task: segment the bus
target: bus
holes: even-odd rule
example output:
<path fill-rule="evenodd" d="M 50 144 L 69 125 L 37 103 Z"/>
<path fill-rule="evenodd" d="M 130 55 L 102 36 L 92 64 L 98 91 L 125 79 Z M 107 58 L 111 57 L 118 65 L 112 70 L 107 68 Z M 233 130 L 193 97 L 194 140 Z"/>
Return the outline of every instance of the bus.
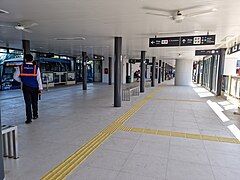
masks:
<path fill-rule="evenodd" d="M 75 73 L 71 68 L 71 61 L 66 59 L 47 58 L 43 57 L 40 57 L 35 60 L 36 64 L 40 67 L 43 84 L 44 87 L 53 87 L 59 85 L 66 85 L 75 84 Z M 21 86 L 21 84 L 13 79 L 13 75 L 15 71 L 15 67 L 20 66 L 23 64 L 23 58 L 12 58 L 14 59 L 10 59 L 2 61 L 1 60 L 0 67 L 0 90 L 4 90 L 19 89 Z"/>

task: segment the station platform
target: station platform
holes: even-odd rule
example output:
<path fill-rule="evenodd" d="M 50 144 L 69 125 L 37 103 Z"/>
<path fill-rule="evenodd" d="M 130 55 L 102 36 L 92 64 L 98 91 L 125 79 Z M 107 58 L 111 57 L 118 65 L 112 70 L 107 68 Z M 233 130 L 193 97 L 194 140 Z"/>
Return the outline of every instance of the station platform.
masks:
<path fill-rule="evenodd" d="M 123 102 L 122 108 L 114 108 L 112 104 L 113 100 L 113 87 L 103 84 L 92 84 L 87 91 L 82 91 L 80 86 L 74 86 L 50 90 L 44 93 L 39 105 L 39 118 L 28 125 L 24 124 L 25 118 L 23 99 L 20 91 L 5 92 L 1 93 L 2 124 L 17 124 L 19 129 L 19 160 L 8 159 L 4 160 L 5 165 L 6 179 L 17 180 L 53 179 L 84 180 L 169 180 L 203 179 L 212 180 L 238 180 L 240 176 L 239 168 L 240 164 L 240 117 L 232 114 L 238 108 L 225 100 L 214 96 L 202 87 L 196 85 L 192 87 L 182 86 L 173 86 L 173 81 L 168 81 L 155 88 L 147 88 L 146 92 L 137 97 L 133 97 L 130 102 Z"/>

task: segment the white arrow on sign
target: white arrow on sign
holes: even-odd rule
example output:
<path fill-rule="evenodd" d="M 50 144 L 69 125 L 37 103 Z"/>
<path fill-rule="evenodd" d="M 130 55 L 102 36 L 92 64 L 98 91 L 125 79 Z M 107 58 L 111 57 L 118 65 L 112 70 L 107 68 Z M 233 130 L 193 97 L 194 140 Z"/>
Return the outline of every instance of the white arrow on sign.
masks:
<path fill-rule="evenodd" d="M 151 44 L 155 44 L 155 41 L 151 41 Z"/>

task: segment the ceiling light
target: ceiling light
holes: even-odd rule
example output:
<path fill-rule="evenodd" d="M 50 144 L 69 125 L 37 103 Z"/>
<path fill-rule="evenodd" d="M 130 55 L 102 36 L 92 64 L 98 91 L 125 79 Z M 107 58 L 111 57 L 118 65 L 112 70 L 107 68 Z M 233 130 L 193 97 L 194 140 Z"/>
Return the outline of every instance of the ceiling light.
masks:
<path fill-rule="evenodd" d="M 53 38 L 56 40 L 84 40 L 87 38 L 83 37 L 79 36 L 81 37 L 73 37 L 59 38 Z"/>
<path fill-rule="evenodd" d="M 1 9 L 0 10 L 0 14 L 9 14 L 9 12 L 5 10 Z"/>
<path fill-rule="evenodd" d="M 212 11 L 213 12 L 218 11 L 218 9 L 217 8 L 213 8 Z"/>

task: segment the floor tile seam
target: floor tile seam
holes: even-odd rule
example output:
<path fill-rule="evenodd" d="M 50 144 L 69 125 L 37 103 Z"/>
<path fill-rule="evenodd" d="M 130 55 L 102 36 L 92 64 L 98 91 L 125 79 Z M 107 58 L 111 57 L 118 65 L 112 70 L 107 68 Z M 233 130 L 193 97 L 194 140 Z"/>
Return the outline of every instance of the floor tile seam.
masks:
<path fill-rule="evenodd" d="M 133 151 L 137 144 L 139 140 L 139 138 L 136 143 L 135 141 L 135 144 L 132 150 L 131 149 L 131 153 L 130 151 L 127 157 L 121 167 L 117 176 L 118 178 L 118 176 L 123 168 L 124 168 L 125 164 L 126 164 L 130 157 L 133 153 Z"/>
<path fill-rule="evenodd" d="M 144 177 L 149 178 L 154 178 L 154 179 L 158 178 L 156 179 L 161 178 L 160 175 L 161 177 L 160 173 L 159 176 L 155 176 L 147 175 L 144 174 L 144 175 L 140 173 L 132 172 L 125 170 L 120 170 L 120 173 L 118 174 L 123 173 L 124 173 L 132 175 Z"/>
<path fill-rule="evenodd" d="M 172 158 L 169 157 L 169 159 L 168 157 L 169 161 L 171 161 L 183 163 L 194 164 L 202 166 L 208 166 L 209 168 L 213 165 L 210 164 L 200 163 L 197 161 L 196 162 L 184 160 L 180 159 Z"/>
<path fill-rule="evenodd" d="M 171 148 L 171 139 L 169 139 L 169 146 L 167 158 L 167 162 L 165 176 L 165 180 L 167 180 L 167 175 L 169 164 L 170 148 Z"/>
<path fill-rule="evenodd" d="M 239 160 L 240 158 L 240 157 L 237 156 L 240 156 L 239 154 L 232 152 L 230 153 L 225 151 L 211 150 L 210 149 L 205 151 L 209 154 L 213 153 L 218 154 L 220 154 L 226 156 L 238 157 Z"/>
<path fill-rule="evenodd" d="M 208 160 L 211 166 L 211 171 L 214 179 L 217 180 L 214 173 L 211 161 L 209 156 L 210 156 L 204 142 L 203 141 L 204 149 L 205 149 Z"/>
<path fill-rule="evenodd" d="M 210 163 L 202 163 L 197 160 L 195 161 L 188 160 L 184 160 L 176 158 L 169 156 L 168 160 L 169 158 L 169 161 L 179 161 L 185 163 L 197 164 L 198 165 L 207 166 L 211 167 L 213 165 Z"/>
<path fill-rule="evenodd" d="M 116 170 L 110 169 L 103 167 L 95 167 L 85 166 L 85 168 L 92 169 L 104 170 L 111 171 L 118 173 L 120 171 Z M 71 174 L 72 175 L 74 175 L 74 174 L 75 173 Z M 83 168 L 84 168 L 84 167 L 83 166 Z M 75 176 L 76 176 L 77 175 L 75 175 Z M 117 177 L 117 176 L 116 175 L 116 177 Z"/>

